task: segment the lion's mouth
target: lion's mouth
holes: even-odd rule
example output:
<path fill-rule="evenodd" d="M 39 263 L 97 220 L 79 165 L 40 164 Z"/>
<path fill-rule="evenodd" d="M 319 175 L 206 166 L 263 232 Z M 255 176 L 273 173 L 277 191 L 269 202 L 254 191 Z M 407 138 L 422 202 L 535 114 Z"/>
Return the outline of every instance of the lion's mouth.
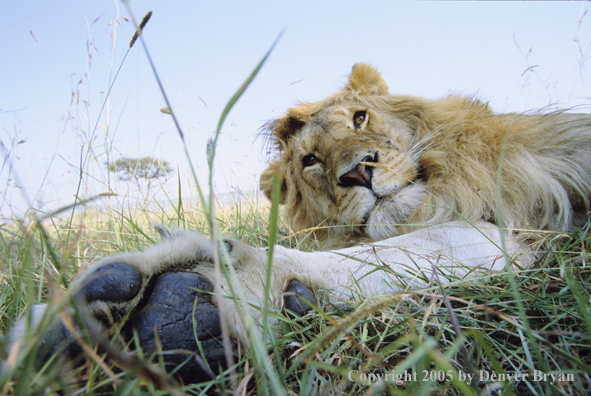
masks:
<path fill-rule="evenodd" d="M 409 206 L 405 194 L 412 191 L 408 189 L 411 188 L 416 184 L 413 181 L 406 184 L 394 186 L 384 194 L 380 194 L 370 187 L 369 191 L 375 200 L 372 206 L 362 218 L 362 224 L 367 226 L 370 221 L 371 216 L 375 212 L 381 211 L 385 209 L 397 214 L 401 208 Z"/>

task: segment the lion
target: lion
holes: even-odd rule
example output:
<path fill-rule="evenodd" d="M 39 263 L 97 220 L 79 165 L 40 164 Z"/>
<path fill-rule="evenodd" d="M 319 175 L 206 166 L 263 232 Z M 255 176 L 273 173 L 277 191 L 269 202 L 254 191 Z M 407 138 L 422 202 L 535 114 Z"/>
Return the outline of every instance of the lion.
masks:
<path fill-rule="evenodd" d="M 489 222 L 509 229 L 565 231 L 587 223 L 591 193 L 591 118 L 585 114 L 571 114 L 559 111 L 547 114 L 496 114 L 481 101 L 454 95 L 437 100 L 391 95 L 383 78 L 377 70 L 365 63 L 353 66 L 347 86 L 341 91 L 317 103 L 302 103 L 268 125 L 272 148 L 277 157 L 262 174 L 259 184 L 267 197 L 271 197 L 273 175 L 280 175 L 282 189 L 280 202 L 285 205 L 286 217 L 295 232 L 315 228 L 314 237 L 324 246 L 340 246 L 357 243 L 364 238 L 375 241 L 405 233 L 417 228 L 456 220 Z"/>
<path fill-rule="evenodd" d="M 292 229 L 305 232 L 311 228 L 322 245 L 336 248 L 309 252 L 281 247 L 256 248 L 228 238 L 217 244 L 200 233 L 157 227 L 162 240 L 144 251 L 118 254 L 99 260 L 81 273 L 70 287 L 71 307 L 59 311 L 51 302 L 33 307 L 30 316 L 18 320 L 8 335 L 8 359 L 0 368 L 5 373 L 12 373 L 20 355 L 30 349 L 40 366 L 55 354 L 67 363 L 59 367 L 81 366 L 81 358 L 90 354 L 86 344 L 89 340 L 116 360 L 119 367 L 137 367 L 119 354 L 134 344 L 143 350 L 140 355 L 163 361 L 168 371 L 186 383 L 208 380 L 229 364 L 228 355 L 260 338 L 260 330 L 272 316 L 265 313 L 268 303 L 299 315 L 327 306 L 457 280 L 484 279 L 511 266 L 516 269 L 530 266 L 536 259 L 531 230 L 563 231 L 580 225 L 588 219 L 591 190 L 591 116 L 565 113 L 495 115 L 484 103 L 455 96 L 435 101 L 390 95 L 382 76 L 371 66 L 355 65 L 344 90 L 322 101 L 293 107 L 283 116 L 268 124 L 276 156 L 261 177 L 261 189 L 271 198 L 275 184 Z M 42 323 L 53 315 L 50 325 Z"/>

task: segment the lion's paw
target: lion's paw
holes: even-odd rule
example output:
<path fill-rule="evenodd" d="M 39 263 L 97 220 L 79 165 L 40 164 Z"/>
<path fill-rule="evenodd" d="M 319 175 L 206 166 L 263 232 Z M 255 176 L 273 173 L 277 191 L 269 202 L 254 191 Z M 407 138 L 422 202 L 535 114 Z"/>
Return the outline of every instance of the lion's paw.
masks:
<path fill-rule="evenodd" d="M 180 377 L 186 384 L 210 379 L 227 367 L 226 355 L 237 351 L 238 339 L 248 342 L 247 331 L 234 304 L 235 297 L 230 292 L 233 288 L 223 275 L 219 281 L 220 296 L 214 294 L 213 280 L 218 278 L 215 274 L 213 242 L 201 234 L 179 230 L 160 230 L 162 241 L 140 252 L 124 253 L 103 259 L 82 273 L 72 285 L 74 307 L 70 310 L 72 322 L 62 322 L 64 316 L 57 315 L 40 338 L 36 361 L 43 363 L 56 354 L 77 366 L 84 353 L 78 338 L 112 351 L 109 342 L 117 342 L 116 348 L 142 348 L 142 355 L 155 362 L 163 361 L 168 372 Z M 263 284 L 268 259 L 266 249 L 250 247 L 240 242 L 228 240 L 224 243 L 227 256 L 223 264 L 234 268 L 247 302 L 249 311 L 256 321 L 260 319 L 260 311 L 255 304 L 269 298 L 275 304 L 284 306 L 291 314 L 304 315 L 318 304 L 312 286 L 294 278 L 299 269 L 294 263 L 307 262 L 307 255 L 294 260 L 294 251 L 284 252 L 278 262 L 274 262 L 269 297 Z M 16 345 L 15 340 L 23 337 L 26 320 L 22 319 L 14 326 L 9 345 Z M 51 305 L 33 307 L 34 324 L 39 323 L 47 310 L 54 310 Z M 229 342 L 222 342 L 222 319 L 228 323 Z M 224 318 L 220 314 L 219 305 L 224 301 Z"/>
<path fill-rule="evenodd" d="M 234 339 L 226 347 L 222 342 L 219 309 L 212 303 L 211 294 L 213 286 L 208 278 L 196 272 L 204 266 L 212 266 L 202 253 L 190 265 L 176 260 L 163 264 L 162 249 L 153 249 L 142 252 L 120 255 L 101 261 L 87 271 L 73 284 L 75 309 L 70 310 L 73 326 L 83 339 L 102 345 L 120 329 L 121 339 L 133 351 L 138 341 L 143 354 L 156 362 L 162 360 L 168 372 L 188 383 L 200 382 L 215 377 L 220 369 L 226 368 L 225 349 L 237 350 L 237 344 Z M 64 358 L 66 362 L 77 365 L 83 355 L 81 345 L 57 316 L 40 338 L 35 360 L 41 364 L 54 354 Z M 40 319 L 45 313 L 45 305 L 33 311 Z M 167 258 L 175 257 L 173 246 L 166 246 Z"/>

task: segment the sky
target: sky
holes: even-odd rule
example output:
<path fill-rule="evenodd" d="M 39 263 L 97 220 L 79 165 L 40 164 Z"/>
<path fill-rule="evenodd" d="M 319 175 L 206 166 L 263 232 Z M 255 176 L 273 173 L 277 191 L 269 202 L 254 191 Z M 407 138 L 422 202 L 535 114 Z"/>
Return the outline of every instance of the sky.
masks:
<path fill-rule="evenodd" d="M 133 16 L 139 21 L 149 11 L 154 12 L 142 35 L 184 133 L 187 149 L 201 185 L 207 184 L 206 146 L 215 131 L 222 109 L 276 40 L 277 44 L 257 77 L 229 114 L 221 132 L 214 169 L 214 188 L 217 193 L 255 191 L 267 160 L 260 127 L 300 101 L 318 101 L 342 88 L 353 64 L 366 61 L 381 71 L 392 93 L 421 96 L 434 99 L 457 93 L 487 101 L 496 112 L 517 112 L 541 109 L 569 108 L 588 113 L 591 105 L 591 19 L 589 2 L 417 2 L 371 1 L 176 1 L 129 1 Z M 80 199 L 111 191 L 121 201 L 161 200 L 178 195 L 180 179 L 185 198 L 197 195 L 184 149 L 170 116 L 159 111 L 165 104 L 141 44 L 128 48 L 134 29 L 126 4 L 113 0 L 80 1 L 0 0 L 0 216 L 4 219 L 20 218 L 31 208 L 43 214 L 74 202 L 81 174 Z M 122 157 L 138 158 L 146 155 L 169 162 L 175 171 L 168 181 L 155 182 L 148 195 L 138 192 L 133 183 L 118 181 L 104 164 Z M 90 205 L 105 204 L 101 199 Z"/>

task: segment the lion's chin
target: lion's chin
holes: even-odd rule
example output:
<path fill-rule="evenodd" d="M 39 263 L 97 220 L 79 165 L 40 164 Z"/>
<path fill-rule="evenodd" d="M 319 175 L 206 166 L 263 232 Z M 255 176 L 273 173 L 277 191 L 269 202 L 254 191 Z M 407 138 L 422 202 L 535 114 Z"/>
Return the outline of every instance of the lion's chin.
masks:
<path fill-rule="evenodd" d="M 409 217 L 420 205 L 424 194 L 425 188 L 422 183 L 416 182 L 404 187 L 389 195 L 377 198 L 374 205 L 366 216 L 365 225 L 365 232 L 370 239 L 374 240 L 381 240 L 395 236 L 400 225 L 404 224 Z"/>

